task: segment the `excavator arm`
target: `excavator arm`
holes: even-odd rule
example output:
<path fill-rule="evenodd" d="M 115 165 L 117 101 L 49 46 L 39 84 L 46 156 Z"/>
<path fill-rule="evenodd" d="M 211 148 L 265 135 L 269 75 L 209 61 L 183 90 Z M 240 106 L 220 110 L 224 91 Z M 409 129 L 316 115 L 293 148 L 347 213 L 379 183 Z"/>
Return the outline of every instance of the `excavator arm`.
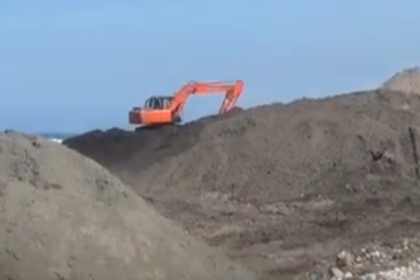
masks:
<path fill-rule="evenodd" d="M 242 81 L 239 80 L 234 82 L 193 82 L 188 84 L 184 86 L 175 94 L 172 102 L 169 107 L 170 111 L 179 112 L 183 109 L 183 107 L 186 103 L 189 96 L 191 95 L 210 94 L 219 93 L 221 92 L 226 94 L 219 110 L 219 114 L 223 114 L 230 110 L 234 107 L 242 92 L 244 86 Z"/>
<path fill-rule="evenodd" d="M 222 93 L 226 94 L 219 110 L 219 114 L 224 114 L 233 108 L 242 93 L 244 85 L 243 81 L 238 80 L 233 82 L 224 82 L 220 81 L 208 82 L 191 82 L 185 85 L 172 96 L 160 96 L 162 97 L 153 96 L 146 100 L 145 107 L 141 108 L 135 106 L 129 113 L 129 120 L 130 124 L 153 126 L 180 123 L 180 115 L 190 95 L 211 94 L 218 93 Z"/>

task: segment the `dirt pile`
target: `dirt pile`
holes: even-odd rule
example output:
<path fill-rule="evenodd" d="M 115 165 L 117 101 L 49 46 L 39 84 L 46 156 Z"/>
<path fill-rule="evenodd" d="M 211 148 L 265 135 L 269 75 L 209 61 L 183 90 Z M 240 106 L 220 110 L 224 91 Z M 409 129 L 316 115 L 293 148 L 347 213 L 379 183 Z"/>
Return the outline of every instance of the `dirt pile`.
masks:
<path fill-rule="evenodd" d="M 159 162 L 171 157 L 176 157 L 200 141 L 200 131 L 210 123 L 221 120 L 227 120 L 241 114 L 244 110 L 240 108 L 235 108 L 221 117 L 219 116 L 209 116 L 186 124 L 182 126 L 164 127 L 156 130 L 142 129 L 138 131 L 125 131 L 117 128 L 113 128 L 105 131 L 97 130 L 90 131 L 86 133 L 69 139 L 63 142 L 63 144 L 95 160 L 108 168 L 114 169 L 123 168 L 121 170 L 137 172 L 146 168 L 156 162 Z"/>
<path fill-rule="evenodd" d="M 381 85 L 380 89 L 400 91 L 402 92 L 420 94 L 420 68 L 418 67 L 411 68 L 405 69 L 399 72 L 394 75 L 388 80 Z"/>
<path fill-rule="evenodd" d="M 107 171 L 92 161 L 59 144 L 48 141 L 11 132 L 0 136 L 0 279 L 28 280 L 71 279 L 89 280 L 124 279 L 227 279 L 254 279 L 252 275 L 244 269 L 228 260 L 217 252 L 185 235 L 180 229 L 151 209 L 143 200 Z"/>
<path fill-rule="evenodd" d="M 288 104 L 274 104 L 246 110 L 224 119 L 215 118 L 161 131 L 151 131 L 102 133 L 94 139 L 88 135 L 82 135 L 63 143 L 104 164 L 123 180 L 133 186 L 135 191 L 147 199 L 164 215 L 179 222 L 189 231 L 204 238 L 211 245 L 223 247 L 229 255 L 265 272 L 268 279 L 287 274 L 294 275 L 317 268 L 324 258 L 333 257 L 342 246 L 362 244 L 373 239 L 383 241 L 420 231 L 419 145 L 420 129 L 420 97 L 389 90 L 378 90 L 355 93 L 317 100 L 305 99 Z"/>

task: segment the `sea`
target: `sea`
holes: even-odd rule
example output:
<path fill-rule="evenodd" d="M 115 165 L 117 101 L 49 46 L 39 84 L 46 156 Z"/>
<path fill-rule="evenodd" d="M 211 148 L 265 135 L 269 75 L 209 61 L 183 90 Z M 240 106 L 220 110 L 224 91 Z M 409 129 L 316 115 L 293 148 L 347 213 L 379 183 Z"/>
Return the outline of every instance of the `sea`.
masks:
<path fill-rule="evenodd" d="M 49 132 L 45 133 L 37 133 L 43 137 L 55 142 L 61 143 L 61 142 L 70 137 L 72 137 L 76 135 L 77 134 L 64 133 L 52 132 Z"/>

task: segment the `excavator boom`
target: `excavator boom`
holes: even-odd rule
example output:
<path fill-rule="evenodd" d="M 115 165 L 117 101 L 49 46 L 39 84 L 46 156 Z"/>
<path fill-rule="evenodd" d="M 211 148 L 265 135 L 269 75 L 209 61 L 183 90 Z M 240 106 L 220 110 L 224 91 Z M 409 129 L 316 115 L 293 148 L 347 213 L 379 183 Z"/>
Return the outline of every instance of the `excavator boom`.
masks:
<path fill-rule="evenodd" d="M 172 96 L 152 96 L 146 100 L 144 107 L 134 107 L 129 112 L 129 123 L 131 124 L 147 126 L 157 126 L 180 123 L 181 119 L 180 114 L 190 95 L 208 94 L 217 93 L 222 93 L 226 94 L 219 110 L 219 114 L 223 114 L 231 110 L 234 106 L 242 93 L 244 86 L 243 81 L 238 80 L 233 82 L 212 81 L 202 82 L 191 82 L 186 84 Z"/>

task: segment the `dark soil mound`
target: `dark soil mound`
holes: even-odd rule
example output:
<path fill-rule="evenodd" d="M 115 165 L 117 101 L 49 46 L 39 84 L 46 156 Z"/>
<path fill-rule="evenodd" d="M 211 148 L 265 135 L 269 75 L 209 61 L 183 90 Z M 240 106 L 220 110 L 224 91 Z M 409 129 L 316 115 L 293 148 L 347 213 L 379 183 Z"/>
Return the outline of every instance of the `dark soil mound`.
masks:
<path fill-rule="evenodd" d="M 350 243 L 362 243 L 370 239 L 386 240 L 402 234 L 408 234 L 420 231 L 420 201 L 418 149 L 420 133 L 420 100 L 418 96 L 379 90 L 354 93 L 320 100 L 304 99 L 288 104 L 273 104 L 239 112 L 228 118 L 215 118 L 202 120 L 179 127 L 157 131 L 102 133 L 98 136 L 85 135 L 67 140 L 65 144 L 102 163 L 135 188 L 136 192 L 149 199 L 161 213 L 180 222 L 189 230 L 203 237 L 211 244 L 225 247 L 231 255 L 267 271 L 267 275 L 274 277 L 280 273 L 302 271 L 321 256 L 329 255 L 339 246 Z"/>
<path fill-rule="evenodd" d="M 121 167 L 125 170 L 129 171 L 131 170 L 136 173 L 155 163 L 180 154 L 191 147 L 198 143 L 200 132 L 206 125 L 212 122 L 220 120 L 226 120 L 236 116 L 244 111 L 242 108 L 237 107 L 222 116 L 209 116 L 186 124 L 181 126 L 166 126 L 159 129 L 139 129 L 135 131 L 130 131 L 114 128 L 105 131 L 99 130 L 90 131 L 86 133 L 69 138 L 62 143 L 93 159 L 107 167 L 112 169 Z"/>

